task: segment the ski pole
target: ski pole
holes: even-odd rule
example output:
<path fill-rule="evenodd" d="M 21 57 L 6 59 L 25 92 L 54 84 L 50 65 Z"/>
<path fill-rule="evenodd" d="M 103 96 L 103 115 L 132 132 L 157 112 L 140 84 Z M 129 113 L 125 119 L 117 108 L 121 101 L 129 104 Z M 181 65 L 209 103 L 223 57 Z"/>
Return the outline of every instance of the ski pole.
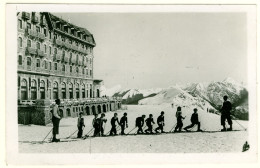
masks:
<path fill-rule="evenodd" d="M 169 133 L 170 132 L 172 132 L 175 127 L 176 127 L 177 123 L 170 129 Z"/>
<path fill-rule="evenodd" d="M 75 130 L 71 135 L 65 138 L 66 139 L 70 138 L 73 134 L 74 134 L 79 130 Z"/>
<path fill-rule="evenodd" d="M 129 133 L 131 132 L 136 128 L 135 126 L 132 130 L 127 133 L 127 134 L 131 134 Z"/>
<path fill-rule="evenodd" d="M 51 132 L 52 132 L 53 128 L 52 128 L 45 137 L 42 142 L 44 142 L 44 141 Z"/>
<path fill-rule="evenodd" d="M 108 131 L 105 135 L 107 136 L 111 131 L 112 130 Z M 118 129 L 119 125 L 116 127 L 116 131 Z"/>
<path fill-rule="evenodd" d="M 238 124 L 245 130 L 247 130 L 247 128 L 246 128 L 240 124 L 237 120 L 233 120 Z"/>

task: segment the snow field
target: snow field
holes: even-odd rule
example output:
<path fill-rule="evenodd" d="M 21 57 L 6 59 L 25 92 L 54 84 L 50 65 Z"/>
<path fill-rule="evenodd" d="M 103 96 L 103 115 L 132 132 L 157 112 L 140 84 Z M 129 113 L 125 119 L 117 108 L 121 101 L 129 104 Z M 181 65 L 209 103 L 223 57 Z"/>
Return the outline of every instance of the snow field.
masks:
<path fill-rule="evenodd" d="M 29 126 L 19 125 L 19 151 L 27 153 L 30 152 L 44 152 L 87 153 L 126 153 L 130 152 L 137 153 L 142 153 L 173 152 L 189 152 L 193 153 L 208 152 L 241 152 L 243 143 L 247 140 L 247 131 L 228 132 L 208 133 L 183 133 L 173 134 L 125 136 L 99 137 L 68 142 L 54 143 L 33 144 L 30 142 L 38 142 L 43 140 L 43 139 L 52 128 L 52 124 L 45 126 L 39 126 L 33 125 Z M 125 134 L 135 127 L 135 118 L 144 114 L 148 117 L 149 113 L 153 114 L 154 120 L 155 122 L 161 111 L 165 111 L 165 131 L 170 131 L 176 123 L 175 113 L 176 107 L 173 110 L 170 104 L 166 104 L 162 105 L 129 105 L 127 110 L 119 110 L 117 111 L 119 119 L 122 117 L 124 112 L 128 112 L 128 123 L 129 127 L 125 130 Z M 199 118 L 201 122 L 201 129 L 205 129 L 208 131 L 217 131 L 221 129 L 220 120 L 220 116 L 215 114 L 207 113 L 206 111 L 198 110 Z M 60 133 L 57 137 L 62 139 L 67 137 L 76 131 L 71 138 L 75 138 L 77 134 L 77 118 L 65 118 L 61 120 L 60 127 Z M 195 107 L 183 107 L 182 109 L 183 115 L 187 118 L 183 121 L 184 127 L 190 124 L 190 117 Z M 92 122 L 93 116 L 84 116 L 85 124 L 86 126 L 83 132 L 83 136 L 90 130 L 92 129 Z M 115 112 L 107 112 L 106 117 L 108 121 L 105 126 L 105 133 L 109 132 L 111 128 L 110 120 L 114 113 Z M 233 120 L 233 130 L 242 130 L 242 128 Z M 238 121 L 245 127 L 247 127 L 247 121 Z M 45 141 L 51 138 L 51 134 L 50 134 Z M 137 129 L 135 129 L 130 133 L 135 133 Z M 154 130 L 157 126 L 156 124 L 153 126 Z M 193 129 L 196 131 L 197 127 Z M 118 132 L 120 134 L 120 128 Z"/>

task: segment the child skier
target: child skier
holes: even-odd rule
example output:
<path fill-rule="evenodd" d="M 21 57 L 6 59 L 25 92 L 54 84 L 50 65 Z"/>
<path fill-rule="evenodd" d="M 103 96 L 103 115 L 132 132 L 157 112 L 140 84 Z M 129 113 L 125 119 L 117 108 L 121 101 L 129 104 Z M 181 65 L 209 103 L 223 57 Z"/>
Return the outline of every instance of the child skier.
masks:
<path fill-rule="evenodd" d="M 114 113 L 114 117 L 111 118 L 111 125 L 112 127 L 110 131 L 110 135 L 117 135 L 116 124 L 116 122 L 120 125 L 117 115 L 117 113 Z"/>
<path fill-rule="evenodd" d="M 161 129 L 161 133 L 164 133 L 163 128 L 165 124 L 164 123 L 164 111 L 162 111 L 161 114 L 157 119 L 157 122 L 158 126 L 155 130 L 157 134 L 159 129 L 160 131 Z"/>
<path fill-rule="evenodd" d="M 100 132 L 100 119 L 98 118 L 98 114 L 94 114 L 94 118 L 92 122 L 93 128 L 94 128 L 94 132 L 93 136 L 98 136 Z"/>
<path fill-rule="evenodd" d="M 79 116 L 77 124 L 78 130 L 77 138 L 82 138 L 83 129 L 83 125 L 85 128 L 84 119 L 82 116 L 84 114 L 81 112 L 80 111 Z"/>
<path fill-rule="evenodd" d="M 200 129 L 200 124 L 197 111 L 198 111 L 197 108 L 194 108 L 193 112 L 194 110 L 194 112 L 191 117 L 191 125 L 188 126 L 184 128 L 184 130 L 189 131 L 188 129 L 193 128 L 191 127 L 195 127 L 193 126 L 197 124 L 198 126 L 197 130 L 198 132 L 203 130 Z"/>
<path fill-rule="evenodd" d="M 142 128 L 144 124 L 144 121 L 145 115 L 140 116 L 142 117 L 137 117 L 136 120 L 136 127 L 138 127 L 137 134 L 141 134 L 142 133 L 143 135 L 143 129 Z"/>
<path fill-rule="evenodd" d="M 126 127 L 127 129 L 128 127 L 128 122 L 127 117 L 127 113 L 124 113 L 123 117 L 120 119 L 121 131 L 121 135 L 125 135 L 124 131 Z"/>
<path fill-rule="evenodd" d="M 183 125 L 183 124 L 182 120 L 186 118 L 182 117 L 181 107 L 180 106 L 178 107 L 177 108 L 176 114 L 177 124 L 175 128 L 174 132 L 178 132 L 177 131 L 181 132 Z"/>
<path fill-rule="evenodd" d="M 99 119 L 100 123 L 99 127 L 100 131 L 100 135 L 103 136 L 104 136 L 104 130 L 103 123 L 106 123 L 107 121 L 106 117 L 105 119 L 105 115 L 106 114 L 102 113 L 100 118 Z"/>
<path fill-rule="evenodd" d="M 148 128 L 148 129 L 145 130 L 146 133 L 148 133 L 148 132 L 152 134 L 153 134 L 153 127 L 152 123 L 155 124 L 154 120 L 153 119 L 153 115 L 151 114 L 150 113 L 149 118 L 148 117 L 145 121 Z"/>

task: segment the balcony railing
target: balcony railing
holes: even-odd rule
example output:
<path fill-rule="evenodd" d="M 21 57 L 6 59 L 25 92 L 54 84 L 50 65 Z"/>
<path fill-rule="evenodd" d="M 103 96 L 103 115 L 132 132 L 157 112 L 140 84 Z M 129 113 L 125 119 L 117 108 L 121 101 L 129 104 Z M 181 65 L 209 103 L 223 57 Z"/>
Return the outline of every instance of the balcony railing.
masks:
<path fill-rule="evenodd" d="M 54 39 L 54 44 L 56 44 L 58 46 L 63 46 L 63 41 L 56 39 Z"/>
<path fill-rule="evenodd" d="M 44 40 L 45 39 L 45 35 L 42 33 L 38 32 L 38 37 L 40 40 Z"/>
<path fill-rule="evenodd" d="M 61 59 L 62 55 L 58 53 L 55 53 L 53 59 L 54 57 L 54 61 L 61 61 Z"/>
<path fill-rule="evenodd" d="M 22 12 L 22 18 L 28 20 L 30 19 L 30 13 L 26 12 Z"/>
<path fill-rule="evenodd" d="M 47 55 L 44 53 L 45 52 L 39 49 L 37 49 L 37 55 L 40 57 L 45 57 Z"/>
<path fill-rule="evenodd" d="M 26 29 L 26 31 L 27 35 L 33 38 L 35 38 L 39 35 L 37 35 L 37 31 L 30 29 Z"/>
<path fill-rule="evenodd" d="M 35 49 L 31 47 L 26 47 L 26 53 L 27 55 L 31 54 L 36 55 L 37 54 L 36 49 Z"/>

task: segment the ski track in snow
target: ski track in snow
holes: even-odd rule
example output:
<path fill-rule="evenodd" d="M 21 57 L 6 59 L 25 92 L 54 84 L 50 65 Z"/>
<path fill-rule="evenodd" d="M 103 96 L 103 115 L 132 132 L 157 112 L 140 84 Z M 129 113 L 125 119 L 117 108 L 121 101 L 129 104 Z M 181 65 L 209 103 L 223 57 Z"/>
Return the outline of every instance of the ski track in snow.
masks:
<path fill-rule="evenodd" d="M 19 151 L 25 153 L 182 153 L 229 152 L 241 152 L 243 144 L 247 141 L 248 135 L 247 131 L 220 132 L 212 133 L 201 132 L 191 133 L 162 134 L 156 135 L 117 136 L 109 137 L 97 137 L 84 140 L 80 140 L 72 139 L 76 141 L 56 143 L 38 143 L 33 144 L 32 142 L 40 142 L 52 128 L 52 124 L 45 126 L 41 126 L 33 125 L 29 126 L 23 125 L 19 125 Z M 169 131 L 176 123 L 175 113 L 176 109 L 172 109 L 170 104 L 166 104 L 162 105 L 129 105 L 127 110 L 121 110 L 117 111 L 120 120 L 124 112 L 128 112 L 128 123 L 129 127 L 124 131 L 127 133 L 135 127 L 135 118 L 144 114 L 148 117 L 149 113 L 153 113 L 155 123 L 161 111 L 165 111 L 165 131 Z M 220 122 L 220 116 L 215 114 L 208 113 L 205 111 L 198 110 L 199 116 L 201 124 L 201 128 L 210 131 L 217 131 L 221 129 Z M 57 138 L 65 138 L 72 134 L 77 128 L 77 118 L 65 118 L 61 120 L 60 127 L 60 133 Z M 190 124 L 190 117 L 192 113 L 192 108 L 182 108 L 183 116 L 187 116 L 183 123 L 184 123 L 184 127 Z M 84 129 L 83 134 L 84 136 L 92 127 L 91 125 L 93 116 L 84 116 L 86 128 Z M 105 127 L 105 134 L 111 129 L 110 120 L 114 112 L 107 112 L 106 117 L 108 121 Z M 233 123 L 233 130 L 244 130 L 234 120 Z M 238 121 L 245 127 L 247 127 L 247 121 Z M 51 133 L 45 140 L 47 142 L 51 137 Z M 75 139 L 77 132 L 70 137 Z M 137 129 L 135 129 L 130 133 L 135 133 Z M 156 124 L 153 126 L 154 130 L 157 126 Z M 195 125 L 194 132 L 197 128 Z"/>

